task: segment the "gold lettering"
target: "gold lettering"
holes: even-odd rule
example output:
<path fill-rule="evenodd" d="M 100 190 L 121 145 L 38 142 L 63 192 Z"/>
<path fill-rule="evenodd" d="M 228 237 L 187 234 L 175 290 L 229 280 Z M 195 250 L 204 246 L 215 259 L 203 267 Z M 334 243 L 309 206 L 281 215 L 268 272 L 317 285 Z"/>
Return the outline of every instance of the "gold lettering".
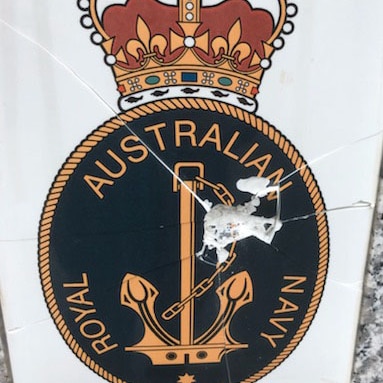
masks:
<path fill-rule="evenodd" d="M 242 164 L 247 160 L 254 151 L 258 148 L 259 144 L 258 143 L 254 143 L 256 144 L 253 144 L 251 148 L 242 156 L 239 162 Z"/>
<path fill-rule="evenodd" d="M 106 329 L 104 324 L 99 320 L 95 319 L 89 319 L 81 324 L 80 327 L 80 332 L 85 338 L 92 339 L 98 338 L 104 334 Z M 93 328 L 97 326 L 100 328 L 97 332 L 86 332 L 85 330 L 88 326 L 92 326 L 93 324 Z"/>
<path fill-rule="evenodd" d="M 77 293 L 72 294 L 66 298 L 67 302 L 73 303 L 75 304 L 92 306 L 95 304 L 91 301 L 88 301 L 85 297 L 86 294 L 89 293 L 89 288 L 86 288 L 81 290 L 76 292 Z"/>
<path fill-rule="evenodd" d="M 294 182 L 290 181 L 289 182 L 279 187 L 281 188 L 279 189 L 281 193 L 283 191 L 292 185 L 293 183 Z"/>
<path fill-rule="evenodd" d="M 131 155 L 127 157 L 131 163 L 138 163 L 143 161 L 147 158 L 149 153 L 147 148 L 142 144 L 127 146 L 127 143 L 131 141 L 136 142 L 140 140 L 137 136 L 130 135 L 121 140 L 120 145 L 121 149 L 126 153 L 130 153 L 137 152 L 136 156 Z"/>
<path fill-rule="evenodd" d="M 284 169 L 282 168 L 280 168 L 271 174 L 267 176 L 267 177 L 274 185 L 279 184 L 281 179 L 284 174 Z"/>
<path fill-rule="evenodd" d="M 108 149 L 107 152 L 111 158 L 112 157 L 120 166 L 120 170 L 117 172 L 113 172 L 109 169 L 102 163 L 98 160 L 95 163 L 103 172 L 112 178 L 120 178 L 126 172 L 127 168 L 127 167 L 123 160 L 118 157 L 111 149 Z"/>
<path fill-rule="evenodd" d="M 268 340 L 273 348 L 276 348 L 276 341 L 275 343 L 274 339 L 280 339 L 284 338 L 285 335 L 283 334 L 267 334 L 263 332 L 260 335 Z"/>
<path fill-rule="evenodd" d="M 82 281 L 80 282 L 68 283 L 64 283 L 63 286 L 65 288 L 77 288 L 88 287 L 88 277 L 86 273 L 82 273 Z"/>
<path fill-rule="evenodd" d="M 279 184 L 282 177 L 284 173 L 284 168 L 280 168 L 266 177 L 275 185 Z M 280 186 L 279 191 L 281 192 L 285 190 L 293 184 L 293 183 L 294 182 L 290 181 L 285 184 Z M 268 201 L 273 200 L 277 198 L 277 195 L 274 191 L 267 196 Z"/>
<path fill-rule="evenodd" d="M 266 154 L 247 163 L 243 166 L 248 167 L 253 166 L 257 168 L 259 171 L 257 175 L 258 177 L 262 177 L 269 164 L 272 159 L 272 155 L 270 154 Z"/>
<path fill-rule="evenodd" d="M 81 335 L 88 339 L 94 339 L 91 344 L 92 348 L 100 355 L 118 347 L 118 343 L 108 344 L 107 341 L 112 337 L 108 334 L 105 335 L 106 327 L 103 322 L 97 319 L 89 319 L 81 323 L 79 328 Z M 67 301 L 78 305 L 94 306 L 93 302 L 86 299 L 85 296 L 89 291 L 88 277 L 86 273 L 82 273 L 82 282 L 64 283 L 63 288 L 80 288 L 81 290 L 71 295 L 66 298 Z M 73 321 L 77 324 L 90 314 L 96 314 L 96 308 L 83 308 L 70 306 L 69 310 L 78 314 Z"/>
<path fill-rule="evenodd" d="M 282 332 L 278 334 L 270 334 L 263 331 L 260 335 L 266 339 L 274 349 L 277 345 L 277 340 L 285 337 L 285 335 L 288 331 L 288 327 L 286 327 L 288 323 L 294 322 L 294 316 L 288 316 L 284 317 L 273 317 L 269 319 L 269 323 Z M 281 293 L 291 293 L 300 294 L 304 292 L 304 288 L 296 288 L 306 282 L 307 277 L 301 276 L 291 276 L 287 275 L 282 278 L 285 282 L 285 286 L 281 288 Z M 295 312 L 299 310 L 299 306 L 295 304 L 289 300 L 283 297 L 278 297 L 279 301 L 281 304 L 281 306 L 273 311 L 274 314 L 281 314 Z"/>
<path fill-rule="evenodd" d="M 195 147 L 197 146 L 195 134 L 196 129 L 196 125 L 193 121 L 187 120 L 176 120 L 175 123 L 175 141 L 176 147 L 180 147 L 181 145 L 181 137 L 188 137 L 190 141 L 191 146 Z M 181 130 L 181 127 L 185 127 L 183 126 L 189 127 L 189 130 Z"/>
<path fill-rule="evenodd" d="M 98 340 L 93 341 L 91 344 L 92 348 L 96 351 L 98 355 L 104 354 L 106 352 L 110 351 L 115 348 L 119 346 L 117 345 L 119 344 L 115 343 L 109 346 L 106 342 L 107 340 L 111 338 L 112 337 L 108 334 Z"/>
<path fill-rule="evenodd" d="M 278 314 L 290 312 L 298 311 L 299 307 L 290 301 L 282 297 L 279 297 L 279 300 L 282 304 L 281 308 L 274 310 L 274 314 Z"/>
<path fill-rule="evenodd" d="M 286 293 L 293 293 L 300 294 L 304 293 L 304 289 L 302 288 L 293 288 L 307 281 L 307 277 L 297 276 L 284 276 L 284 280 L 287 281 L 292 281 L 291 283 L 282 288 L 281 292 Z"/>
<path fill-rule="evenodd" d="M 104 185 L 108 185 L 110 186 L 114 185 L 114 181 L 94 176 L 90 175 L 85 175 L 84 178 L 85 182 L 87 183 L 100 199 L 104 199 L 104 195 L 101 190 L 101 189 Z"/>
<path fill-rule="evenodd" d="M 269 320 L 270 324 L 274 325 L 276 327 L 281 330 L 281 331 L 285 333 L 288 331 L 280 322 L 292 322 L 293 320 L 293 318 L 289 317 L 287 318 L 272 318 Z"/>
<path fill-rule="evenodd" d="M 240 134 L 240 132 L 239 131 L 235 131 L 233 135 L 227 144 L 223 151 L 224 154 L 229 157 L 235 160 L 239 160 L 239 156 L 237 154 L 233 153 L 230 151 L 232 147 L 236 141 Z"/>
<path fill-rule="evenodd" d="M 90 314 L 96 313 L 96 309 L 83 309 L 76 307 L 69 307 L 69 311 L 70 310 L 74 312 L 81 313 L 73 320 L 77 323 L 81 320 L 86 316 Z"/>
<path fill-rule="evenodd" d="M 215 123 L 214 123 L 207 132 L 201 140 L 198 146 L 202 147 L 208 142 L 214 143 L 217 151 L 221 151 L 221 143 L 220 128 L 219 124 Z"/>
<path fill-rule="evenodd" d="M 165 123 L 160 123 L 144 128 L 145 132 L 151 132 L 153 131 L 159 147 L 161 151 L 164 151 L 165 149 L 165 145 L 162 137 L 160 132 L 161 131 L 159 130 L 167 126 L 166 125 Z"/>

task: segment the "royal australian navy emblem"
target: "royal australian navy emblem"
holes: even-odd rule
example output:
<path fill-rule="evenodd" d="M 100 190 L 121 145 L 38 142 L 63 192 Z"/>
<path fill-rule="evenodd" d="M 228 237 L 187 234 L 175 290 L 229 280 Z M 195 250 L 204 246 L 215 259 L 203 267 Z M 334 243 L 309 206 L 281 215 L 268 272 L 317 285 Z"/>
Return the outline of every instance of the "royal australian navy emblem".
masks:
<path fill-rule="evenodd" d="M 130 0 L 116 3 L 81 0 L 77 3 L 83 13 L 80 23 L 91 30 L 91 40 L 105 51 L 105 61 L 111 68 L 116 80 L 121 112 L 94 130 L 70 155 L 54 180 L 41 217 L 39 267 L 45 298 L 55 324 L 68 345 L 79 359 L 96 373 L 110 382 L 187 383 L 256 382 L 280 365 L 300 343 L 315 316 L 323 291 L 328 263 L 329 237 L 324 203 L 314 175 L 292 143 L 277 129 L 256 114 L 256 98 L 263 74 L 271 65 L 271 55 L 284 46 L 284 37 L 293 31 L 292 19 L 298 8 L 285 0 L 273 0 L 267 10 L 264 2 L 237 0 L 203 2 L 195 0 L 170 1 Z"/>

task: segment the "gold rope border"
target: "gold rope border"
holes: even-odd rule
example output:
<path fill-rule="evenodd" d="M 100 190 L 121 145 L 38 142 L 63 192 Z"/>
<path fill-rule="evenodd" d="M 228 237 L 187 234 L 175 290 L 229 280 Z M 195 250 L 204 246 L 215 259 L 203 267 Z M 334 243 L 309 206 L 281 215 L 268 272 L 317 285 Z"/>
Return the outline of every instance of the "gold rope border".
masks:
<path fill-rule="evenodd" d="M 100 142 L 110 134 L 138 118 L 163 111 L 179 109 L 199 109 L 212 111 L 231 116 L 245 122 L 265 135 L 276 144 L 289 159 L 304 181 L 315 209 L 319 240 L 319 258 L 318 273 L 311 301 L 305 316 L 298 330 L 290 342 L 278 356 L 260 371 L 240 383 L 256 382 L 270 372 L 285 360 L 301 341 L 314 317 L 323 293 L 328 266 L 329 248 L 329 232 L 324 203 L 317 184 L 308 166 L 293 145 L 277 130 L 262 119 L 236 107 L 219 102 L 201 99 L 180 98 L 159 101 L 137 107 L 110 120 L 90 134 L 75 150 L 67 160 L 59 172 L 50 190 L 42 213 L 39 230 L 39 268 L 41 281 L 46 302 L 52 317 L 59 331 L 68 345 L 79 359 L 100 376 L 113 383 L 125 383 L 127 382 L 111 374 L 90 358 L 77 342 L 68 328 L 60 312 L 54 295 L 50 272 L 49 248 L 50 244 L 50 232 L 56 207 L 66 184 L 77 167 L 90 151 Z"/>

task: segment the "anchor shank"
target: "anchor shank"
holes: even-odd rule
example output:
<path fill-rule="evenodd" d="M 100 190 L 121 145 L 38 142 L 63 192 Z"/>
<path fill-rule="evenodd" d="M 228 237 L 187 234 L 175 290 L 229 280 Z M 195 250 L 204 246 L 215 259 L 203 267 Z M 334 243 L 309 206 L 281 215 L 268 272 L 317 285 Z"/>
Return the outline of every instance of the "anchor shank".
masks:
<path fill-rule="evenodd" d="M 190 296 L 194 287 L 195 271 L 195 225 L 194 221 L 195 213 L 195 199 L 191 191 L 196 192 L 196 181 L 184 181 L 185 185 L 181 183 L 179 192 L 180 194 L 180 259 L 181 275 L 181 288 L 180 295 L 181 301 Z M 187 302 L 180 314 L 180 345 L 193 345 L 194 313 L 194 299 Z"/>

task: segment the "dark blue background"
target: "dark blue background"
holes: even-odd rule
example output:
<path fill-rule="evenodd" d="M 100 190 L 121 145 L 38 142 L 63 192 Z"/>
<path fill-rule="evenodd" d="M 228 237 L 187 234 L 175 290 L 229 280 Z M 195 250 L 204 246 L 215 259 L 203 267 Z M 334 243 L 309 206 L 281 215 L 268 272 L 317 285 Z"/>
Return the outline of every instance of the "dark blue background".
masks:
<path fill-rule="evenodd" d="M 97 159 L 106 165 L 114 166 L 106 151 L 111 149 L 122 158 L 127 158 L 118 145 L 122 138 L 132 133 L 122 127 L 99 143 L 81 162 L 68 182 L 57 205 L 51 231 L 50 260 L 53 287 L 60 311 L 73 335 L 90 357 L 115 376 L 128 381 L 140 383 L 174 383 L 186 372 L 195 376 L 198 383 L 238 382 L 257 372 L 273 360 L 289 342 L 301 323 L 310 301 L 318 266 L 318 237 L 315 217 L 285 224 L 270 246 L 252 237 L 238 243 L 236 249 L 238 257 L 231 269 L 221 275 L 221 281 L 242 270 L 247 270 L 251 276 L 254 290 L 254 302 L 241 308 L 231 324 L 231 333 L 236 340 L 249 344 L 249 349 L 232 352 L 219 364 L 176 366 L 152 366 L 148 358 L 142 354 L 125 352 L 123 347 L 133 345 L 141 339 L 143 332 L 141 321 L 136 313 L 120 304 L 119 290 L 125 273 L 137 274 L 149 280 L 160 292 L 156 308 L 160 314 L 171 304 L 179 299 L 179 193 L 172 193 L 172 175 L 151 155 L 143 162 L 136 164 L 128 163 L 127 173 L 112 186 L 103 187 L 105 198 L 100 200 L 83 180 L 85 173 L 103 177 L 103 173 L 94 163 Z M 261 145 L 250 159 L 270 152 L 274 157 L 266 175 L 283 166 L 286 175 L 295 170 L 289 160 L 266 136 L 237 119 L 220 114 L 198 110 L 184 110 L 158 113 L 128 124 L 172 169 L 177 161 L 196 161 L 205 163 L 206 178 L 210 181 L 224 183 L 236 198 L 236 204 L 249 200 L 250 195 L 236 190 L 237 179 L 257 175 L 255 167 L 246 168 L 238 162 L 217 151 L 212 143 L 205 144 L 203 148 L 191 147 L 186 138 L 181 148 L 175 148 L 173 122 L 177 119 L 191 119 L 197 123 L 198 142 L 214 122 L 220 123 L 223 146 L 227 143 L 236 129 L 242 133 L 233 150 L 242 154 L 256 141 Z M 63 283 L 79 281 L 82 273 L 88 273 L 90 293 L 86 296 L 94 302 L 97 313 L 93 317 L 101 320 L 112 337 L 109 343 L 117 342 L 120 347 L 98 356 L 79 332 L 79 325 L 74 323 L 75 314 L 70 310 L 66 298 L 69 289 L 63 289 Z M 275 309 L 280 307 L 279 297 L 284 275 L 305 275 L 308 279 L 305 285 L 305 294 L 283 294 L 300 307 L 299 311 L 293 314 L 295 322 L 287 324 L 289 331 L 274 350 L 260 332 L 280 332 L 268 323 Z M 314 213 L 313 206 L 305 186 L 298 173 L 291 178 L 294 185 L 282 192 L 282 219 Z M 218 313 L 218 300 L 214 291 L 220 284 L 216 280 L 216 286 L 196 301 L 196 333 L 201 334 L 212 322 Z M 166 121 L 169 126 L 161 130 L 166 144 L 166 151 L 160 153 L 153 134 L 143 133 L 143 127 Z M 204 210 L 197 204 L 197 232 L 196 251 L 202 244 Z M 196 283 L 213 272 L 214 267 L 198 261 Z M 174 336 L 179 337 L 178 317 L 168 322 L 159 321 Z M 206 188 L 199 196 L 220 203 L 210 189 Z M 263 213 L 272 216 L 275 210 L 275 202 L 264 204 Z M 231 368 L 229 381 L 226 361 Z"/>

